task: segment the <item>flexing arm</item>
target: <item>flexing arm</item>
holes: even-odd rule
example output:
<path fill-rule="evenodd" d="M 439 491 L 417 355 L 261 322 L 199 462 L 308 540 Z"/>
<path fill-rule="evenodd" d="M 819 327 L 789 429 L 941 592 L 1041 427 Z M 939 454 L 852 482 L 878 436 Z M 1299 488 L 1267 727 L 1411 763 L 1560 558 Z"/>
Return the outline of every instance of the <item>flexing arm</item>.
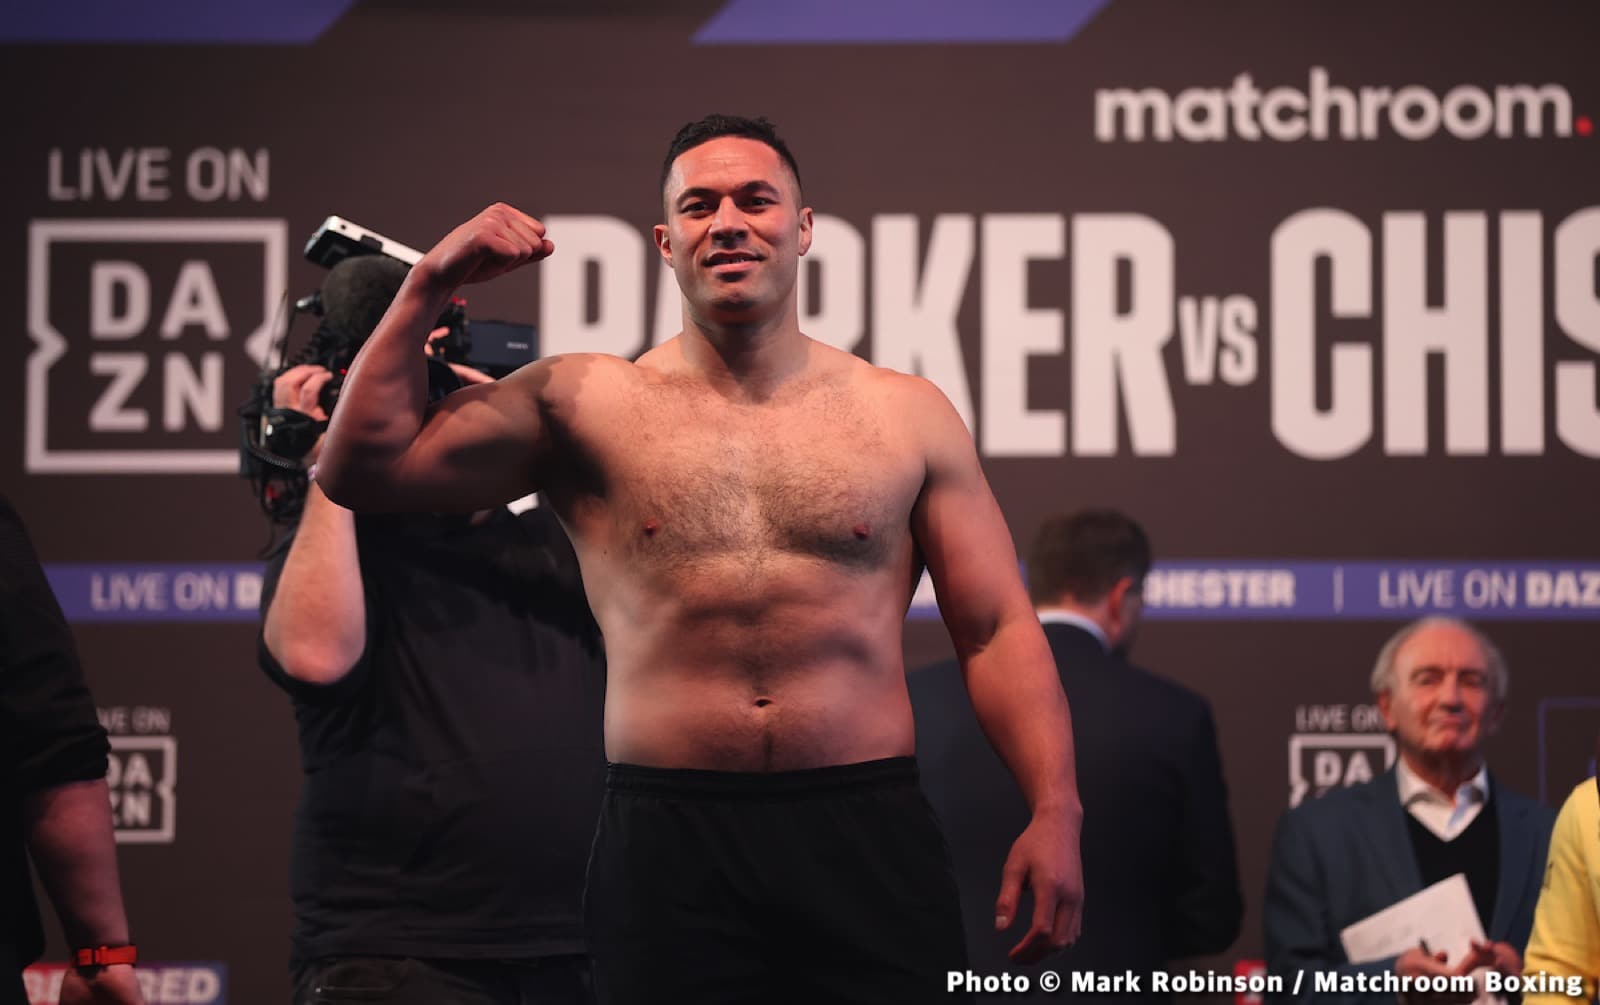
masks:
<path fill-rule="evenodd" d="M 996 909 L 996 928 L 1010 928 L 1024 884 L 1034 893 L 1033 924 L 1010 954 L 1025 963 L 1072 942 L 1079 932 L 1083 885 L 1078 845 L 1082 811 L 1078 796 L 1069 712 L 1050 649 L 1022 585 L 1010 532 L 983 475 L 972 441 L 956 412 L 932 384 L 916 379 L 914 412 L 925 434 L 927 478 L 913 517 L 913 531 L 936 587 L 940 608 L 961 663 L 971 702 L 983 730 L 1016 779 L 1032 811 L 1032 821 L 1013 846 L 1005 864 Z"/>
<path fill-rule="evenodd" d="M 502 381 L 469 387 L 428 409 L 425 346 L 436 319 L 458 286 L 485 281 L 547 256 L 554 251 L 541 223 L 504 204 L 495 204 L 447 235 L 411 270 L 389 310 L 356 357 L 347 376 L 319 464 L 319 482 L 332 500 L 359 510 L 471 511 L 502 503 L 537 489 L 534 468 L 547 443 L 539 403 L 552 361 L 534 363 Z"/>

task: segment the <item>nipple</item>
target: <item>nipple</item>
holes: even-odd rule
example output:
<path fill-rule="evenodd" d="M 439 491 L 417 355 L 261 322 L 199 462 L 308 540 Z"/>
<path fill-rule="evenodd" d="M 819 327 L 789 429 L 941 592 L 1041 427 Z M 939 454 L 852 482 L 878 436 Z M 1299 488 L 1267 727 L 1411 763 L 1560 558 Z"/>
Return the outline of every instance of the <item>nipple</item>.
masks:
<path fill-rule="evenodd" d="M 647 537 L 653 537 L 660 528 L 660 522 L 654 518 L 650 518 L 645 521 L 643 525 L 643 531 Z"/>
<path fill-rule="evenodd" d="M 865 523 L 859 523 L 853 527 L 853 532 L 856 538 L 862 540 L 868 539 L 870 535 L 870 527 Z"/>

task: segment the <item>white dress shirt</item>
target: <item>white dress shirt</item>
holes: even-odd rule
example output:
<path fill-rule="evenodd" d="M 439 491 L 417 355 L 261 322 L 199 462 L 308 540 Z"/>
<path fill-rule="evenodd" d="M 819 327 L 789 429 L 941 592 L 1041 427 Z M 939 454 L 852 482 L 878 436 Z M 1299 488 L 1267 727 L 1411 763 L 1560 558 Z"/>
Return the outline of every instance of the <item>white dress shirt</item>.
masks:
<path fill-rule="evenodd" d="M 1077 612 L 1061 608 L 1043 607 L 1037 609 L 1036 613 L 1041 624 L 1068 624 L 1090 633 L 1100 644 L 1102 648 L 1108 651 L 1110 649 L 1106 635 L 1099 625 L 1087 617 Z"/>
<path fill-rule="evenodd" d="M 1411 770 L 1402 756 L 1396 763 L 1396 779 L 1401 803 L 1409 815 L 1444 842 L 1452 841 L 1476 819 L 1489 797 L 1489 785 L 1486 767 L 1481 767 L 1477 774 L 1463 783 L 1457 790 L 1454 799 L 1434 787 Z"/>

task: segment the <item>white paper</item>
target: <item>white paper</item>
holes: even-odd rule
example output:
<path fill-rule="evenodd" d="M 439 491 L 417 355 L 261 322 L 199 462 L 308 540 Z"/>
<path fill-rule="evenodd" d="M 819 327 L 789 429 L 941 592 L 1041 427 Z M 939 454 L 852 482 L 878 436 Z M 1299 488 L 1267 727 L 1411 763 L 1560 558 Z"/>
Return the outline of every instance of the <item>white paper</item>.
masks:
<path fill-rule="evenodd" d="M 1349 962 L 1360 964 L 1397 956 L 1409 949 L 1425 946 L 1430 953 L 1446 952 L 1446 965 L 1456 966 L 1471 950 L 1472 942 L 1488 942 L 1464 873 L 1457 873 L 1342 930 L 1339 936 Z M 1486 968 L 1479 968 L 1473 973 L 1479 993 L 1474 1005 L 1503 1002 L 1502 997 L 1485 993 L 1483 978 Z"/>
<path fill-rule="evenodd" d="M 1446 952 L 1448 965 L 1460 962 L 1470 950 L 1472 941 L 1487 941 L 1464 874 L 1457 873 L 1342 930 L 1339 936 L 1347 957 L 1351 963 L 1364 963 L 1395 956 L 1425 943 L 1430 952 Z"/>

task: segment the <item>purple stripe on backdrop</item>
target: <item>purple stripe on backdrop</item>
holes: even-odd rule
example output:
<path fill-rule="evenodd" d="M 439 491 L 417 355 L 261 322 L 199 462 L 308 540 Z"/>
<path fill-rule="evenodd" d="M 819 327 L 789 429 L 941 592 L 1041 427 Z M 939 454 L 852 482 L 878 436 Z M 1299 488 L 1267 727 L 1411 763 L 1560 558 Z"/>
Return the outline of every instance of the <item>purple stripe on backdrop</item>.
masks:
<path fill-rule="evenodd" d="M 1429 614 L 1446 614 L 1478 620 L 1600 620 L 1600 561 L 1474 562 L 1380 562 L 1189 560 L 1159 563 L 1144 584 L 1147 615 L 1153 620 L 1405 620 Z M 260 563 L 52 564 L 45 570 L 65 612 L 71 621 L 254 621 L 257 615 L 261 577 Z M 918 620 L 938 618 L 931 587 L 924 576 L 908 616 Z"/>
<path fill-rule="evenodd" d="M 1479 620 L 1600 620 L 1600 561 L 1500 561 L 1382 562 L 1186 560 L 1157 563 L 1144 587 L 1147 616 L 1153 620 L 1305 620 L 1346 619 L 1403 621 L 1433 613 Z M 909 612 L 913 619 L 930 619 L 939 616 L 926 582 Z"/>
<path fill-rule="evenodd" d="M 693 40 L 700 44 L 761 44 L 940 43 L 944 44 L 1059 43 L 1072 39 L 1110 0 L 988 0 L 982 3 L 959 0 L 814 0 L 798 4 L 785 0 L 731 0 L 699 29 Z"/>
<path fill-rule="evenodd" d="M 46 566 L 46 575 L 69 621 L 78 622 L 254 622 L 258 616 L 262 563 L 166 563 L 120 564 L 59 563 Z"/>
<path fill-rule="evenodd" d="M 181 43 L 303 44 L 313 42 L 352 7 L 356 0 L 146 0 L 134 4 L 123 0 L 50 0 L 46 2 L 10 2 L 0 9 L 0 43 Z"/>

